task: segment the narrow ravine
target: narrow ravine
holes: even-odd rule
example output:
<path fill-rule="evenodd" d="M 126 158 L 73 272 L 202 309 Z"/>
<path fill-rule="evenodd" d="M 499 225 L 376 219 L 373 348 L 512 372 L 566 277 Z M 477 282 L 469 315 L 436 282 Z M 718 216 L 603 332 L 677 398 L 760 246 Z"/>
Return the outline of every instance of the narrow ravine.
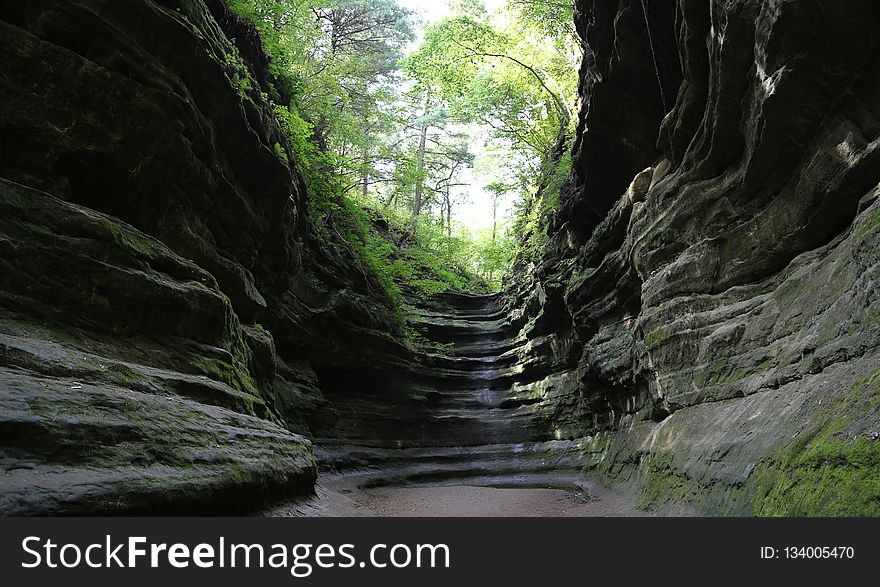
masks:
<path fill-rule="evenodd" d="M 489 15 L 466 3 L 422 22 L 399 1 L 350 0 L 331 11 L 319 0 L 173 0 L 151 1 L 35 0 L 8 4 L 0 16 L 0 145 L 10 145 L 0 158 L 0 515 L 372 515 L 535 515 L 880 516 L 880 48 L 880 2 L 845 2 L 503 2 Z M 436 292 L 500 292 L 490 297 Z"/>
<path fill-rule="evenodd" d="M 368 415 L 353 407 L 351 417 L 359 422 L 349 430 L 357 439 L 318 438 L 316 450 L 322 472 L 316 498 L 275 508 L 272 514 L 419 516 L 548 516 L 630 515 L 638 513 L 630 499 L 612 493 L 582 476 L 576 441 L 553 439 L 534 409 L 542 400 L 522 391 L 528 376 L 520 364 L 521 345 L 497 296 L 440 295 L 430 304 L 413 309 L 412 321 L 424 334 L 428 342 L 406 384 L 412 394 L 403 396 L 399 405 L 385 406 L 382 413 L 413 412 L 411 403 L 418 397 L 422 404 L 417 424 L 390 428 L 370 427 Z"/>

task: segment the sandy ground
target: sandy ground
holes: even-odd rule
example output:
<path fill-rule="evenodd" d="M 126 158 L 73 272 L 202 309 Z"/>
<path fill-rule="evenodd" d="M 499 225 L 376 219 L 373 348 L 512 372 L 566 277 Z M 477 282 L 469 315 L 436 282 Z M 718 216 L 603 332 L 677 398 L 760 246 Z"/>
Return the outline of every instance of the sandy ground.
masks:
<path fill-rule="evenodd" d="M 559 517 L 622 516 L 635 514 L 632 507 L 624 498 L 610 494 L 600 495 L 553 489 L 527 488 L 503 488 L 460 486 L 441 486 L 437 487 L 414 487 L 386 488 L 366 490 L 361 504 L 369 510 L 381 516 L 405 517 L 409 516 L 466 517 L 482 516 L 499 517 Z"/>
<path fill-rule="evenodd" d="M 413 486 L 360 489 L 342 478 L 326 480 L 317 489 L 317 497 L 308 503 L 290 504 L 274 508 L 264 513 L 275 516 L 305 515 L 309 516 L 380 517 L 609 517 L 646 515 L 637 509 L 632 499 L 593 485 L 580 491 L 539 488 L 500 488 L 462 485 L 446 486 Z"/>

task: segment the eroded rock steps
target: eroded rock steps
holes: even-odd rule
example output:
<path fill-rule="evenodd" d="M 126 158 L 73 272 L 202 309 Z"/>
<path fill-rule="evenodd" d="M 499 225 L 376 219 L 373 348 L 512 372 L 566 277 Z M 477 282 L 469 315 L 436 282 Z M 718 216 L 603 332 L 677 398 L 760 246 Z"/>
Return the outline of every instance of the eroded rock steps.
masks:
<path fill-rule="evenodd" d="M 521 345 L 496 296 L 445 295 L 413 311 L 413 324 L 430 343 L 409 372 L 387 388 L 358 396 L 332 397 L 340 416 L 331 435 L 316 440 L 318 458 L 327 476 L 342 475 L 359 487 L 421 484 L 502 487 L 544 487 L 582 490 L 585 486 L 580 470 L 576 446 L 571 441 L 555 440 L 540 408 L 542 398 L 530 387 L 528 377 L 520 362 Z"/>

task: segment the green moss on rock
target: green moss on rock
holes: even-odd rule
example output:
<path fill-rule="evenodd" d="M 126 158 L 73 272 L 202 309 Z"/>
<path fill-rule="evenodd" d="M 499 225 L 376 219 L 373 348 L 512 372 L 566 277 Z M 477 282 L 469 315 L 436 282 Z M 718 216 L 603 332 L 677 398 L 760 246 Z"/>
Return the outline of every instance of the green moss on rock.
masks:
<path fill-rule="evenodd" d="M 810 443 L 802 453 L 790 457 L 786 462 L 765 464 L 756 474 L 757 482 L 762 491 L 755 503 L 755 514 L 765 516 L 880 516 L 880 443 L 863 436 L 846 440 L 836 439 L 834 435 L 826 433 Z"/>
<path fill-rule="evenodd" d="M 754 474 L 752 482 L 756 487 L 754 514 L 766 516 L 880 516 L 880 441 L 852 429 L 858 428 L 852 414 L 873 414 L 880 410 L 880 369 L 869 376 L 859 380 L 834 399 L 828 409 L 829 418 L 800 436 L 772 459 L 759 465 Z"/>

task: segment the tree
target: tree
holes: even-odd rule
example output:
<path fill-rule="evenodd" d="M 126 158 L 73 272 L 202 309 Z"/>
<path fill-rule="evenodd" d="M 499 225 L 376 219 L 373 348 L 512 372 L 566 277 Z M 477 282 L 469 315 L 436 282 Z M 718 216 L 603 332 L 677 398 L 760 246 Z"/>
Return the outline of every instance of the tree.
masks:
<path fill-rule="evenodd" d="M 495 242 L 497 234 L 497 215 L 499 202 L 504 196 L 513 190 L 513 186 L 502 182 L 494 182 L 487 185 L 485 188 L 490 195 L 492 203 L 492 241 Z"/>
<path fill-rule="evenodd" d="M 427 97 L 425 105 L 425 113 L 416 123 L 419 128 L 419 140 L 417 149 L 416 172 L 416 178 L 414 190 L 414 199 L 412 213 L 413 217 L 417 217 L 421 211 L 423 203 L 423 194 L 425 179 L 425 156 L 427 145 L 428 130 L 433 122 L 445 116 L 442 112 L 429 113 L 430 97 Z"/>
<path fill-rule="evenodd" d="M 272 98 L 289 113 L 282 116 L 303 119 L 311 128 L 307 140 L 317 143 L 327 156 L 320 173 L 333 172 L 336 176 L 334 191 L 337 197 L 359 187 L 362 194 L 369 191 L 371 181 L 384 180 L 381 170 L 386 149 L 382 148 L 384 129 L 400 124 L 393 106 L 398 98 L 400 70 L 397 65 L 404 49 L 414 36 L 410 11 L 400 6 L 396 0 L 229 0 L 232 9 L 255 24 L 271 57 L 270 73 L 285 86 L 291 98 L 285 103 L 279 95 Z"/>
<path fill-rule="evenodd" d="M 564 95 L 552 72 L 561 72 L 556 54 L 541 44 L 539 39 L 516 35 L 467 16 L 445 18 L 427 30 L 422 46 L 405 61 L 405 70 L 421 83 L 433 88 L 449 103 L 454 113 L 464 118 L 481 122 L 492 128 L 497 137 L 510 140 L 519 148 L 530 150 L 534 156 L 544 156 L 567 130 L 571 119 L 568 96 Z"/>
<path fill-rule="evenodd" d="M 554 179 L 568 166 L 568 139 L 571 135 L 572 110 L 577 82 L 577 67 L 582 49 L 571 34 L 572 7 L 563 1 L 539 0 L 521 0 L 510 3 L 503 19 L 460 11 L 428 28 L 421 46 L 404 61 L 404 70 L 409 76 L 431 89 L 448 104 L 452 117 L 477 123 L 487 128 L 497 151 L 505 153 L 503 165 L 518 169 L 517 185 L 521 195 L 520 218 L 514 225 L 515 234 L 530 240 L 528 251 L 538 251 L 547 211 L 557 206 L 559 185 Z M 498 204 L 504 190 L 492 192 L 494 215 L 491 242 L 499 243 Z"/>
<path fill-rule="evenodd" d="M 488 13 L 482 0 L 450 0 L 451 17 L 429 26 L 419 47 L 401 62 L 400 58 L 413 38 L 412 16 L 394 0 L 226 0 L 234 11 L 255 24 L 270 57 L 269 70 L 274 82 L 267 89 L 290 145 L 276 145 L 277 154 L 297 166 L 308 184 L 309 215 L 316 230 L 339 237 L 377 274 L 391 294 L 401 288 L 426 294 L 448 288 L 484 290 L 489 282 L 496 288 L 517 244 L 499 215 L 500 201 L 515 191 L 522 198 L 522 217 L 513 227 L 526 226 L 522 234 L 540 234 L 535 222 L 552 203 L 547 177 L 559 175 L 577 73 L 576 48 L 567 33 L 570 24 L 548 23 L 548 18 L 572 18 L 564 4 L 555 5 L 549 0 L 513 0 L 500 19 Z M 475 165 L 472 143 L 475 128 L 481 129 L 480 154 L 495 166 L 512 168 L 510 173 L 492 173 L 487 186 L 493 209 L 492 228 L 476 235 L 456 220 L 454 212 L 465 197 L 466 171 Z M 256 99 L 260 88 L 242 88 L 242 99 Z M 387 235 L 376 231 L 387 224 Z"/>
<path fill-rule="evenodd" d="M 583 42 L 574 25 L 574 0 L 507 0 L 507 6 L 515 16 L 514 20 L 521 28 L 537 30 L 544 37 L 553 41 L 558 50 L 567 51 L 577 48 L 576 56 L 580 57 L 583 50 Z"/>
<path fill-rule="evenodd" d="M 450 0 L 448 3 L 450 14 L 454 16 L 467 16 L 479 20 L 485 18 L 487 15 L 485 4 L 482 0 Z"/>

